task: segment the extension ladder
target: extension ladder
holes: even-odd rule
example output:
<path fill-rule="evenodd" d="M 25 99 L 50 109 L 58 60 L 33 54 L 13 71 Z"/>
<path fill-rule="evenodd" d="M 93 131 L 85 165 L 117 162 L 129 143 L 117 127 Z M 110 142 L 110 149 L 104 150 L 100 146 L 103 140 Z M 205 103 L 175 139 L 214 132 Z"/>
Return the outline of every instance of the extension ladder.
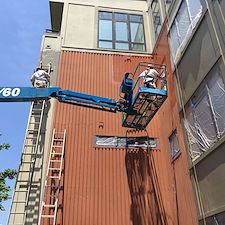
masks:
<path fill-rule="evenodd" d="M 58 208 L 58 200 L 60 189 L 60 182 L 62 171 L 64 155 L 65 142 L 66 134 L 66 130 L 63 131 L 65 132 L 56 132 L 55 129 L 53 131 L 51 147 L 50 149 L 48 165 L 46 173 L 46 177 L 44 186 L 42 202 L 39 219 L 38 225 L 40 225 L 47 221 L 49 225 L 56 225 L 56 221 Z"/>
<path fill-rule="evenodd" d="M 16 182 L 13 195 L 7 224 L 10 225 L 14 224 L 19 225 L 24 225 L 25 223 L 28 205 L 30 196 L 31 188 L 34 188 L 33 178 L 35 169 L 35 165 L 37 157 L 38 148 L 40 140 L 42 123 L 45 106 L 46 104 L 44 100 L 40 102 L 32 102 L 30 113 L 23 149 L 17 176 Z"/>

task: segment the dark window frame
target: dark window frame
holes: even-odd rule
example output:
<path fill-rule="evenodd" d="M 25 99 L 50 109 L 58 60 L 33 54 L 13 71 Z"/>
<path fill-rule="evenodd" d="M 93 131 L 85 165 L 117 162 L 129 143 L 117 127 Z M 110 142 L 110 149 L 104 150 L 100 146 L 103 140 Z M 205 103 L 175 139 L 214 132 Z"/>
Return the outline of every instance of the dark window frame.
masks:
<path fill-rule="evenodd" d="M 112 48 L 108 48 L 110 49 L 113 49 L 131 51 L 137 51 L 146 52 L 146 40 L 145 36 L 144 27 L 143 15 L 137 14 L 132 14 L 116 12 L 100 11 L 98 13 L 98 48 L 105 48 L 107 47 L 102 47 L 100 46 L 100 42 L 104 42 L 105 43 L 109 42 L 112 43 Z M 102 39 L 100 37 L 100 23 L 101 19 L 103 21 L 111 21 L 112 23 L 112 40 Z M 131 25 L 133 24 L 140 24 L 142 25 L 143 33 L 143 42 L 135 42 L 131 40 Z M 126 23 L 126 28 L 127 40 L 117 40 L 116 37 L 116 22 L 121 22 Z M 100 18 L 101 13 L 110 13 L 112 14 L 112 18 Z M 126 20 L 122 19 L 116 19 L 116 15 L 119 15 L 117 14 L 122 14 L 126 15 L 127 19 Z M 117 44 L 126 44 L 128 45 L 128 49 L 117 48 L 116 45 Z M 138 16 L 140 17 L 140 21 L 134 20 L 131 19 L 132 16 Z M 136 50 L 132 47 L 134 45 L 139 46 L 143 49 L 141 51 L 140 49 Z"/>
<path fill-rule="evenodd" d="M 172 159 L 173 159 L 178 155 L 176 154 L 180 153 L 180 146 L 178 136 L 177 129 L 175 129 L 169 137 L 170 153 L 171 160 Z M 173 146 L 174 148 L 175 137 L 177 141 L 177 143 L 179 147 L 178 149 L 174 149 Z"/>
<path fill-rule="evenodd" d="M 156 38 L 157 38 L 161 30 L 162 26 L 161 16 L 160 13 L 160 9 L 158 0 L 152 0 L 151 5 L 152 14 L 153 20 L 154 30 Z"/>

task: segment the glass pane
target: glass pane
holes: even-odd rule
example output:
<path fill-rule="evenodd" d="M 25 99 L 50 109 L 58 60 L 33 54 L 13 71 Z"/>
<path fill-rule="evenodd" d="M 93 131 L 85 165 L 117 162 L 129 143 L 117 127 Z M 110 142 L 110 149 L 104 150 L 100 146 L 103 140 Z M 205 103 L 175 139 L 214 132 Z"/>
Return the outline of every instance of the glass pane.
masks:
<path fill-rule="evenodd" d="M 206 151 L 210 146 L 216 139 L 217 138 L 215 126 L 211 109 L 207 95 L 203 95 L 202 98 L 195 106 L 194 112 L 196 117 L 196 121 L 198 129 L 198 139 L 203 151 Z"/>
<path fill-rule="evenodd" d="M 173 62 L 176 58 L 176 54 L 180 44 L 179 40 L 179 36 L 177 32 L 177 30 L 176 21 L 175 21 L 172 26 L 169 33 L 169 41 L 170 51 L 172 56 Z"/>
<path fill-rule="evenodd" d="M 112 146 L 116 144 L 116 137 L 112 136 L 114 137 L 108 136 L 96 136 L 95 139 L 95 144 L 98 145 Z"/>
<path fill-rule="evenodd" d="M 154 16 L 154 25 L 157 26 L 155 25 L 160 25 L 161 23 L 160 17 L 158 12 L 157 14 L 152 15 Z"/>
<path fill-rule="evenodd" d="M 177 15 L 176 17 L 178 24 L 178 29 L 180 41 L 181 44 L 183 42 L 186 36 L 189 29 L 190 23 L 190 19 L 188 13 L 186 2 L 184 1 L 181 5 Z"/>
<path fill-rule="evenodd" d="M 159 25 L 155 28 L 155 32 L 158 36 L 161 30 L 161 25 Z"/>
<path fill-rule="evenodd" d="M 127 146 L 127 142 L 126 137 L 117 137 L 117 145 L 120 146 Z"/>
<path fill-rule="evenodd" d="M 132 44 L 132 49 L 130 50 L 137 51 L 145 51 L 145 45 L 141 44 Z"/>
<path fill-rule="evenodd" d="M 102 20 L 100 20 L 99 23 L 99 39 L 110 40 L 112 40 L 112 21 Z"/>
<path fill-rule="evenodd" d="M 129 137 L 111 136 L 95 136 L 95 143 L 96 145 L 105 146 L 123 146 L 142 147 L 149 147 L 156 148 L 157 146 L 157 141 L 155 138 L 141 137 Z"/>
<path fill-rule="evenodd" d="M 112 42 L 104 41 L 99 41 L 99 48 L 108 48 L 112 49 Z"/>
<path fill-rule="evenodd" d="M 144 43 L 144 37 L 143 24 L 135 23 L 130 23 L 131 37 L 131 41 L 133 42 Z"/>
<path fill-rule="evenodd" d="M 164 0 L 165 4 L 164 4 L 166 12 L 168 12 L 170 5 L 172 1 L 173 0 Z"/>
<path fill-rule="evenodd" d="M 158 0 L 153 0 L 151 4 L 151 7 L 153 11 L 159 11 L 159 5 Z"/>
<path fill-rule="evenodd" d="M 124 41 L 128 41 L 127 28 L 127 23 L 123 22 L 116 22 L 116 40 Z"/>
<path fill-rule="evenodd" d="M 126 21 L 127 21 L 127 14 L 117 13 L 115 13 L 115 20 Z"/>
<path fill-rule="evenodd" d="M 202 6 L 200 1 L 198 0 L 188 0 L 188 2 L 190 10 L 192 25 L 194 27 L 199 19 L 202 13 Z"/>
<path fill-rule="evenodd" d="M 99 12 L 99 18 L 102 19 L 112 19 L 112 13 L 108 12 Z"/>
<path fill-rule="evenodd" d="M 170 146 L 170 147 L 171 158 L 175 158 L 174 157 L 180 150 L 178 137 L 177 132 L 177 130 L 175 130 L 169 138 Z"/>
<path fill-rule="evenodd" d="M 116 43 L 116 44 L 115 48 L 118 49 L 125 50 L 129 50 L 129 44 L 127 43 Z"/>
<path fill-rule="evenodd" d="M 142 22 L 143 21 L 142 16 L 138 15 L 130 15 L 130 21 L 138 22 Z"/>
<path fill-rule="evenodd" d="M 207 82 L 209 90 L 209 93 L 211 98 L 217 124 L 219 131 L 219 136 L 220 136 L 224 133 L 225 129 L 225 100 L 224 83 L 219 73 L 219 69 L 217 67 L 217 70 L 212 71 L 211 75 L 210 73 L 209 81 Z"/>
<path fill-rule="evenodd" d="M 198 134 L 197 123 L 196 125 L 193 112 L 193 108 L 190 104 L 186 109 L 186 116 L 185 125 L 190 141 L 190 154 L 191 158 L 195 159 L 199 157 L 201 155 L 202 151 L 200 147 L 200 144 L 198 140 Z"/>

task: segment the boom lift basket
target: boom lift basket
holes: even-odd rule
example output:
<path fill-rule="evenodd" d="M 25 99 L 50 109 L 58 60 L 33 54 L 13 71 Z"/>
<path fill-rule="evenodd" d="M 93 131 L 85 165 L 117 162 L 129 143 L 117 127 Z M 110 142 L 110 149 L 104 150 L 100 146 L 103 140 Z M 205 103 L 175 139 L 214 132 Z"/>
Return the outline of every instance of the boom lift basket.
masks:
<path fill-rule="evenodd" d="M 140 70 L 150 64 L 149 62 L 140 62 L 131 78 L 128 77 L 128 73 L 125 74 L 120 89 L 121 90 L 120 97 L 122 97 L 121 94 L 122 92 L 124 94 L 123 101 L 125 101 L 127 108 L 123 109 L 122 118 L 122 126 L 125 127 L 138 129 L 142 129 L 146 128 L 149 123 L 158 110 L 166 99 L 167 97 L 166 67 L 164 65 L 151 63 L 152 68 L 159 70 L 159 77 L 154 77 L 156 85 L 156 89 L 152 88 L 148 88 L 143 86 L 143 82 L 141 82 L 141 78 L 137 77 L 140 75 Z M 134 78 L 136 74 L 136 83 Z M 135 82 L 135 85 L 132 84 Z"/>

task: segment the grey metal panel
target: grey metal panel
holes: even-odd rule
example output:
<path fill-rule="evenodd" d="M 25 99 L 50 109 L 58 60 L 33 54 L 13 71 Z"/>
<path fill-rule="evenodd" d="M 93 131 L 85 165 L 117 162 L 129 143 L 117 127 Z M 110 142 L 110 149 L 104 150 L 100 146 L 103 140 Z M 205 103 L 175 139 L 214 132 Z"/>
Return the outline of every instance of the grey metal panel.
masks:
<path fill-rule="evenodd" d="M 225 0 L 221 0 L 220 3 L 219 3 L 222 11 L 225 12 Z"/>
<path fill-rule="evenodd" d="M 224 149 L 225 147 L 225 143 L 223 143 L 214 151 L 210 154 L 203 160 L 197 164 L 196 168 L 198 177 L 200 190 L 203 202 L 204 210 L 206 216 L 208 216 L 224 211 L 225 207 L 225 178 L 224 174 L 225 168 L 225 153 Z"/>
<path fill-rule="evenodd" d="M 185 52 L 178 66 L 178 72 L 179 78 L 181 82 L 181 86 L 183 97 L 185 104 L 189 100 L 192 95 L 209 71 L 215 63 L 219 56 L 219 49 L 218 45 L 212 26 L 210 19 L 207 14 L 199 26 L 193 38 Z"/>
<path fill-rule="evenodd" d="M 217 32 L 218 37 L 221 47 L 222 50 L 225 51 L 225 28 L 224 17 L 225 7 L 224 0 L 223 3 L 224 4 L 219 5 L 218 1 L 215 1 L 212 6 L 213 6 L 212 11 L 212 13 L 214 17 L 214 21 Z M 221 5 L 222 5 L 224 6 L 222 10 L 222 8 Z M 220 2 L 222 3 L 222 1 Z"/>

